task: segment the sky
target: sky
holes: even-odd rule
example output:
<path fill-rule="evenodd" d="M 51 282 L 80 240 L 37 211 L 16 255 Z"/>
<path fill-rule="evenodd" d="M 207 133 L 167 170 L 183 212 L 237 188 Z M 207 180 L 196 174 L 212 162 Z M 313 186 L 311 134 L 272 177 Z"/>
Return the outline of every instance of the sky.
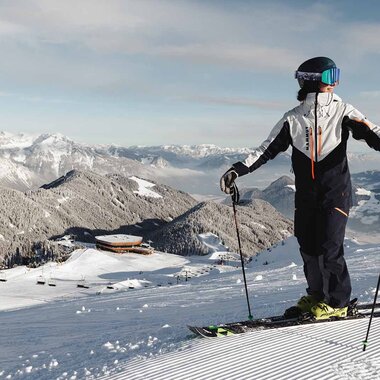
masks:
<path fill-rule="evenodd" d="M 212 144 L 228 147 L 253 147 L 259 145 L 286 111 L 298 104 L 296 97 L 298 86 L 293 73 L 304 60 L 317 56 L 329 56 L 341 69 L 341 83 L 335 92 L 345 101 L 351 103 L 376 124 L 380 124 L 380 37 L 380 1 L 330 1 L 150 0 L 0 0 L 0 130 L 15 133 L 61 133 L 77 141 L 93 144 L 141 145 L 186 144 Z"/>

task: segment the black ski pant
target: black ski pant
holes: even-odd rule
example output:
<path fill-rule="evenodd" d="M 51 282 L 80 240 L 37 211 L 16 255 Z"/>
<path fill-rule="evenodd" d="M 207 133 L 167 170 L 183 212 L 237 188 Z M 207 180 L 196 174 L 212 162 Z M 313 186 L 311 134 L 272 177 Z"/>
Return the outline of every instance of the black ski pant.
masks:
<path fill-rule="evenodd" d="M 348 209 L 333 208 L 329 209 L 315 208 L 297 208 L 295 212 L 295 217 L 294 224 L 296 237 L 300 246 L 301 255 L 304 262 L 304 271 L 308 285 L 307 294 L 314 296 L 318 301 L 323 301 L 333 307 L 344 307 L 349 303 L 351 292 L 351 283 L 344 255 L 344 250 L 343 246 L 348 213 Z"/>

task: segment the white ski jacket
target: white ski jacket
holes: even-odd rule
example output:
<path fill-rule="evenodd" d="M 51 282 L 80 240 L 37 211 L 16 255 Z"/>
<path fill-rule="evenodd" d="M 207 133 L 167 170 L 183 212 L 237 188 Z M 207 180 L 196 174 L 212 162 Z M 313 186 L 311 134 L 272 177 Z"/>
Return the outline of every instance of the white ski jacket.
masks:
<path fill-rule="evenodd" d="M 287 150 L 290 144 L 292 148 L 292 164 L 295 176 L 296 192 L 296 207 L 320 207 L 327 208 L 340 207 L 348 210 L 352 204 L 351 197 L 351 183 L 346 154 L 347 142 L 350 132 L 355 140 L 364 140 L 371 148 L 380 151 L 380 127 L 372 123 L 360 112 L 351 105 L 343 102 L 336 94 L 328 93 L 309 93 L 306 99 L 298 106 L 286 113 L 283 117 L 275 126 L 266 140 L 243 162 L 237 162 L 233 166 L 239 176 L 252 172 L 281 152 Z"/>

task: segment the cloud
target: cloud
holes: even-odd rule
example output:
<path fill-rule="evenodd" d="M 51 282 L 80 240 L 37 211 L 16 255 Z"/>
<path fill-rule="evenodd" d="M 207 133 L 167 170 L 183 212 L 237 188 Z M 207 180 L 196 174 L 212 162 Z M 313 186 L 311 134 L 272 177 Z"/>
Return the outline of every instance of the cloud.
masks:
<path fill-rule="evenodd" d="M 338 64 L 343 63 L 348 67 L 361 65 L 368 55 L 379 51 L 380 24 L 359 22 L 342 12 L 337 12 L 338 5 L 307 2 L 301 6 L 293 6 L 286 2 L 274 1 L 263 2 L 245 1 L 230 2 L 170 0 L 64 0 L 21 0 L 4 2 L 0 6 L 0 46 L 3 58 L 0 62 L 0 70 L 7 86 L 1 90 L 22 93 L 24 88 L 31 88 L 37 98 L 46 98 L 46 88 L 58 99 L 77 93 L 81 96 L 122 97 L 126 95 L 161 100 L 166 97 L 171 100 L 191 99 L 197 102 L 274 109 L 282 105 L 239 97 L 213 97 L 221 87 L 225 74 L 242 73 L 237 80 L 252 80 L 273 73 L 290 77 L 293 71 L 303 60 L 315 55 L 333 55 Z M 203 80 L 202 72 L 213 77 L 208 89 Z M 192 96 L 201 88 L 203 96 Z M 257 89 L 254 95 L 257 99 L 261 95 Z M 198 70 L 199 76 L 188 74 Z M 238 82 L 234 90 L 240 91 Z M 11 86 L 19 86 L 16 91 Z"/>
<path fill-rule="evenodd" d="M 178 58 L 194 63 L 231 66 L 253 70 L 268 71 L 275 69 L 280 69 L 286 71 L 294 69 L 299 60 L 297 58 L 298 54 L 290 49 L 282 48 L 275 48 L 254 44 L 243 44 L 235 45 L 223 43 L 213 44 L 214 43 L 195 44 L 183 46 L 168 46 L 153 48 L 150 54 L 156 54 L 163 57 Z"/>
<path fill-rule="evenodd" d="M 245 9 L 225 9 L 213 3 L 185 1 L 132 1 L 110 0 L 106 2 L 98 0 L 68 0 L 64 2 L 49 0 L 30 0 L 11 3 L 1 8 L 0 25 L 0 42 L 7 44 L 10 36 L 18 44 L 26 45 L 33 49 L 50 50 L 56 46 L 68 49 L 79 55 L 82 49 L 105 55 L 119 54 L 156 56 L 177 59 L 184 59 L 193 63 L 229 64 L 258 69 L 277 68 L 287 69 L 294 66 L 299 54 L 289 44 L 285 45 L 283 35 L 310 29 L 311 21 L 320 22 L 320 15 L 315 11 L 306 23 L 298 10 L 295 17 L 301 18 L 295 30 L 288 11 L 282 12 L 283 6 L 265 8 L 256 4 L 251 4 Z M 280 31 L 276 42 L 271 36 Z M 270 33 L 265 32 L 270 27 Z"/>
<path fill-rule="evenodd" d="M 360 92 L 360 96 L 366 98 L 379 98 L 380 96 L 380 90 L 376 90 L 372 91 L 364 91 Z"/>
<path fill-rule="evenodd" d="M 250 98 L 238 97 L 229 97 L 207 96 L 194 96 L 187 98 L 190 100 L 202 103 L 219 105 L 224 106 L 237 106 L 263 109 L 278 110 L 284 110 L 287 104 L 280 102 L 258 100 Z"/>
<path fill-rule="evenodd" d="M 28 42 L 42 48 L 53 44 L 69 46 L 73 49 L 81 47 L 105 54 L 119 53 L 130 54 L 164 54 L 176 57 L 190 57 L 194 54 L 195 62 L 199 57 L 214 56 L 213 62 L 231 56 L 241 56 L 243 61 L 252 59 L 257 51 L 257 58 L 260 62 L 265 54 L 269 54 L 268 60 L 261 65 L 278 58 L 277 66 L 281 66 L 281 60 L 287 65 L 298 58 L 300 43 L 306 46 L 311 43 L 322 46 L 336 42 L 331 37 L 331 31 L 336 37 L 336 30 L 349 34 L 349 40 L 364 42 L 369 46 L 378 47 L 379 24 L 360 24 L 354 21 L 343 22 L 335 18 L 334 6 L 317 3 L 296 7 L 273 1 L 263 3 L 249 2 L 229 4 L 223 2 L 171 0 L 148 0 L 144 1 L 126 0 L 65 0 L 21 0 L 0 6 L 0 38 L 4 40 L 10 36 L 19 42 Z"/>
<path fill-rule="evenodd" d="M 10 36 L 18 36 L 25 35 L 27 31 L 24 26 L 20 25 L 4 20 L 0 20 L 0 34 L 1 38 L 6 38 Z"/>
<path fill-rule="evenodd" d="M 36 96 L 30 96 L 14 93 L 4 92 L 0 92 L 0 97 L 14 98 L 18 101 L 22 101 L 36 103 L 56 103 L 54 104 L 72 103 L 72 102 L 66 99 L 66 100 L 51 98 L 47 98 Z"/>
<path fill-rule="evenodd" d="M 351 23 L 350 27 L 345 30 L 346 34 L 346 40 L 354 47 L 354 51 L 362 55 L 367 54 L 373 54 L 380 55 L 380 41 L 379 37 L 380 33 L 380 23 L 361 23 L 355 22 Z"/>
<path fill-rule="evenodd" d="M 15 2 L 8 2 L 0 6 L 0 48 L 4 58 L 0 62 L 0 70 L 5 79 L 3 91 L 14 91 L 15 86 L 33 90 L 39 92 L 36 97 L 45 97 L 47 92 L 77 92 L 91 96 L 99 94 L 106 97 L 128 93 L 156 97 L 165 92 L 166 84 L 173 80 L 170 71 L 181 73 L 175 85 L 176 91 L 186 97 L 187 86 L 197 87 L 197 81 L 193 81 L 191 86 L 186 82 L 186 67 L 193 67 L 224 70 L 247 71 L 254 73 L 277 71 L 286 72 L 293 70 L 301 59 L 298 48 L 287 41 L 285 35 L 294 32 L 290 17 L 282 5 L 280 10 L 252 4 L 242 7 L 223 7 L 214 2 L 178 1 L 70 0 L 22 0 Z M 297 25 L 297 31 L 310 29 L 310 25 L 302 20 Z M 319 22 L 320 18 L 316 11 L 311 18 Z M 288 25 L 285 29 L 279 25 L 280 20 Z M 273 37 L 280 28 L 282 30 L 273 42 Z M 289 29 L 293 32 L 283 32 Z"/>

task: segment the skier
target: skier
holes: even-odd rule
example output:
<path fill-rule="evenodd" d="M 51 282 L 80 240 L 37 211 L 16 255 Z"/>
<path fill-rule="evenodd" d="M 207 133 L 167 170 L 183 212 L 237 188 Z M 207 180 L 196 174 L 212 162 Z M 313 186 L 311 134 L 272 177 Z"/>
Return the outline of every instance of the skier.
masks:
<path fill-rule="evenodd" d="M 355 140 L 364 140 L 371 148 L 380 151 L 380 127 L 372 123 L 361 113 L 351 105 L 343 102 L 334 92 L 335 87 L 339 84 L 340 70 L 331 59 L 324 57 L 315 57 L 301 64 L 295 74 L 300 86 L 297 99 L 302 103 L 298 106 L 287 112 L 275 126 L 267 139 L 242 162 L 237 162 L 221 177 L 220 184 L 221 190 L 228 194 L 233 192 L 234 181 L 238 178 L 254 171 L 281 152 L 292 146 L 292 162 L 296 185 L 294 227 L 304 265 L 304 271 L 308 286 L 307 294 L 298 301 L 296 307 L 301 312 L 311 312 L 316 319 L 323 319 L 346 316 L 351 293 L 351 282 L 344 256 L 343 245 L 347 220 L 352 203 L 351 196 L 351 182 L 346 153 L 347 143 L 350 131 Z"/>

